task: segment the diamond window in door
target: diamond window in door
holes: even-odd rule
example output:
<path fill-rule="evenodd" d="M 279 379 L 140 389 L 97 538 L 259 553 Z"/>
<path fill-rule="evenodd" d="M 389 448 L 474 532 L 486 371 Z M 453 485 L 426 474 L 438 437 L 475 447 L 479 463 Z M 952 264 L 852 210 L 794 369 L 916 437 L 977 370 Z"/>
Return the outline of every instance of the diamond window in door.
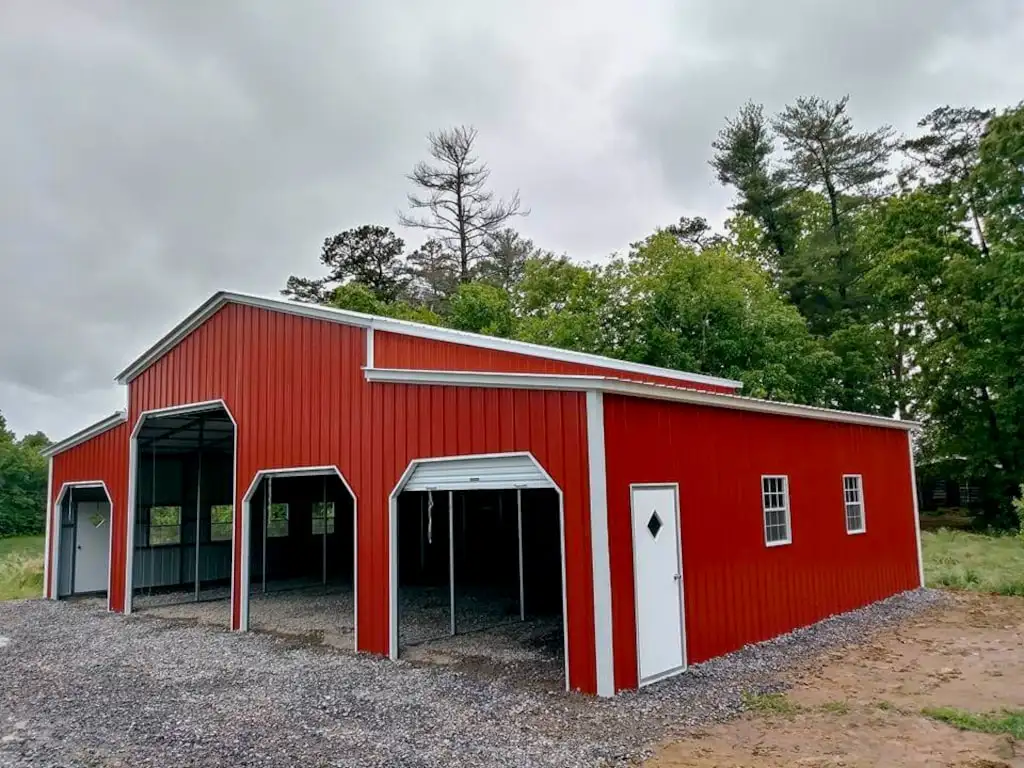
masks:
<path fill-rule="evenodd" d="M 660 531 L 664 525 L 656 510 L 654 510 L 647 524 L 647 528 L 651 534 L 652 538 L 656 539 Z"/>

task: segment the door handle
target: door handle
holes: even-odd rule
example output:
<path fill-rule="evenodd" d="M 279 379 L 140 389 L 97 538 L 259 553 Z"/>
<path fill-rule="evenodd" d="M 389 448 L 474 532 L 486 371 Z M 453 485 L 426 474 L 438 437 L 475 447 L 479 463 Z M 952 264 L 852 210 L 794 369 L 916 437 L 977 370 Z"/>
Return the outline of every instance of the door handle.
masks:
<path fill-rule="evenodd" d="M 681 574 L 677 574 L 679 573 L 673 575 L 675 576 L 673 577 L 675 581 L 679 581 L 681 578 Z"/>

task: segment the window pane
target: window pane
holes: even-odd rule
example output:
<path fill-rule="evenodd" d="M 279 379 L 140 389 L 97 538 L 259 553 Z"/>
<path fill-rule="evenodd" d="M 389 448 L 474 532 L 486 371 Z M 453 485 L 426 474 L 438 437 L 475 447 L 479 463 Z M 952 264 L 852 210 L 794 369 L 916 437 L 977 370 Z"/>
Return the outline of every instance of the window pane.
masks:
<path fill-rule="evenodd" d="M 276 503 L 270 505 L 267 529 L 267 537 L 284 537 L 288 536 L 289 530 L 288 504 L 284 503 Z"/>
<path fill-rule="evenodd" d="M 210 541 L 224 541 L 231 540 L 233 531 L 233 505 L 216 505 L 211 508 Z"/>

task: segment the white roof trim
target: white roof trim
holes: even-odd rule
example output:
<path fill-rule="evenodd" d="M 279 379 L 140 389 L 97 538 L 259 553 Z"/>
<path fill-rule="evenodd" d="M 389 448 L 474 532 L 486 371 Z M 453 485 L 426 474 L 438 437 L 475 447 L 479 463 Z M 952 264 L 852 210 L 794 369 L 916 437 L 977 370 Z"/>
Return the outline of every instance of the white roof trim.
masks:
<path fill-rule="evenodd" d="M 63 440 L 49 446 L 41 452 L 44 457 L 50 457 L 81 444 L 102 433 L 127 421 L 127 414 L 123 411 L 118 411 L 102 420 L 85 428 Z"/>
<path fill-rule="evenodd" d="M 140 374 L 223 306 L 230 302 L 278 312 L 400 334 L 548 359 L 594 366 L 692 383 L 740 389 L 743 383 L 734 380 L 629 362 L 603 356 L 417 323 L 282 299 L 225 291 L 215 294 L 189 315 L 117 376 L 117 383 L 126 384 Z"/>
<path fill-rule="evenodd" d="M 365 368 L 363 373 L 369 382 L 451 386 L 576 391 L 595 391 L 714 407 L 828 421 L 906 430 L 918 429 L 921 425 L 916 422 L 845 411 L 759 399 L 737 395 L 708 392 L 665 385 L 628 381 L 611 377 L 516 373 L 454 372 L 450 371 Z"/>

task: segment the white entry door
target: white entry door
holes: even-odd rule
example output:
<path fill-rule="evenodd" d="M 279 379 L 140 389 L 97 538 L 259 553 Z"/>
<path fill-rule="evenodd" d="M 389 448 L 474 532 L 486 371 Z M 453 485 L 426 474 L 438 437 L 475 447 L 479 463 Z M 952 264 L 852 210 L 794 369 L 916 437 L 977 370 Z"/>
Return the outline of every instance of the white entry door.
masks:
<path fill-rule="evenodd" d="M 681 552 L 678 529 L 678 494 L 676 485 L 632 486 L 631 494 L 639 679 L 640 686 L 685 669 L 683 594 L 682 587 Z"/>
<path fill-rule="evenodd" d="M 77 507 L 76 540 L 76 548 L 74 556 L 74 580 L 73 589 L 75 593 L 107 591 L 108 585 L 109 551 L 110 531 L 110 505 L 105 502 L 78 502 Z"/>

